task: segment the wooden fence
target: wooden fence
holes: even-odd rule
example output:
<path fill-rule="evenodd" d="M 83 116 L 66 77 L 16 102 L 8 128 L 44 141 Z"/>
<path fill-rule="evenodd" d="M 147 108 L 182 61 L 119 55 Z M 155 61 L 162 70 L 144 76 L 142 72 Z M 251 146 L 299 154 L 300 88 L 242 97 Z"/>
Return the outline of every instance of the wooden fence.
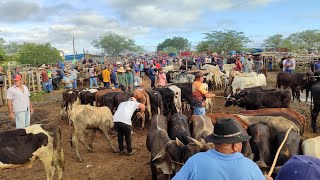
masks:
<path fill-rule="evenodd" d="M 35 70 L 23 71 L 19 73 L 21 75 L 23 84 L 27 86 L 30 92 L 30 93 L 35 92 L 39 92 L 43 91 L 42 80 L 40 72 L 38 69 L 33 69 Z M 7 89 L 13 85 L 12 74 L 10 70 L 9 68 L 4 76 L 3 74 L 4 86 L 0 87 L 0 106 L 3 106 L 6 102 L 6 93 Z"/>

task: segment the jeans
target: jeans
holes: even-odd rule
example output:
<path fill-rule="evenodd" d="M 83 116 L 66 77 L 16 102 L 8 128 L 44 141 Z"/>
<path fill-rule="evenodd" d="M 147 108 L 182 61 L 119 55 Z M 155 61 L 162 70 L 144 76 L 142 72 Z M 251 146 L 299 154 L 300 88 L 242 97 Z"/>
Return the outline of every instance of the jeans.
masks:
<path fill-rule="evenodd" d="M 123 139 L 124 136 L 125 138 L 127 148 L 127 152 L 130 153 L 132 151 L 131 138 L 131 126 L 123 123 L 121 122 L 115 122 L 114 125 L 114 127 L 117 132 L 118 138 L 119 150 L 122 151 L 124 150 Z"/>
<path fill-rule="evenodd" d="M 269 65 L 269 69 L 268 67 L 269 71 L 272 71 L 272 63 L 267 64 Z"/>
<path fill-rule="evenodd" d="M 75 78 L 73 84 L 73 89 L 77 89 L 77 80 Z"/>
<path fill-rule="evenodd" d="M 24 128 L 30 126 L 30 112 L 29 110 L 27 111 L 14 112 L 15 118 L 16 126 L 17 130 L 19 128 Z"/>
<path fill-rule="evenodd" d="M 103 82 L 104 86 L 105 87 L 109 88 L 110 84 L 110 82 Z"/>
<path fill-rule="evenodd" d="M 194 115 L 205 115 L 206 114 L 205 109 L 205 107 L 200 107 L 202 108 L 196 107 L 194 107 Z"/>
<path fill-rule="evenodd" d="M 90 77 L 90 88 L 92 88 L 93 82 L 95 86 L 98 87 L 96 78 L 94 77 Z"/>
<path fill-rule="evenodd" d="M 155 76 L 154 78 L 150 78 L 151 82 L 151 88 L 154 88 L 155 86 Z"/>

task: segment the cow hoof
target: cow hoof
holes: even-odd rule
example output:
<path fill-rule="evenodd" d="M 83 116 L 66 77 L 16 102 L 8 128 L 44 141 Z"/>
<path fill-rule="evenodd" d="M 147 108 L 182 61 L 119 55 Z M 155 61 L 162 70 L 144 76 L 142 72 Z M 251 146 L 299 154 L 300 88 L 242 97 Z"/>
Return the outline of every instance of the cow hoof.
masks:
<path fill-rule="evenodd" d="M 115 153 L 119 153 L 121 151 L 117 148 L 114 148 L 113 151 Z"/>

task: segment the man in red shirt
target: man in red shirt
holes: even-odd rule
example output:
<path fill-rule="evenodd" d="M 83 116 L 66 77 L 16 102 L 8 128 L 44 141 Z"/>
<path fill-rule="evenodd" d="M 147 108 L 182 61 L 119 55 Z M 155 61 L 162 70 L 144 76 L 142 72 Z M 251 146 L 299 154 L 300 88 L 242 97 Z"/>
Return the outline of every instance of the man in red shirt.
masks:
<path fill-rule="evenodd" d="M 51 92 L 52 90 L 52 88 L 50 88 L 50 84 L 48 83 L 50 83 L 49 78 L 47 72 L 47 70 L 46 69 L 42 69 L 41 73 L 43 88 L 45 92 Z"/>

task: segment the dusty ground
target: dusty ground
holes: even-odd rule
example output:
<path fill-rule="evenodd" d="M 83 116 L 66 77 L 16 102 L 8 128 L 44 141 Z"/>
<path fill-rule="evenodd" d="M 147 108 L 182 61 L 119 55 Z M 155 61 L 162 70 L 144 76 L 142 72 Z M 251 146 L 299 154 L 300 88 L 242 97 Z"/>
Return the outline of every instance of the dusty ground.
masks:
<path fill-rule="evenodd" d="M 60 107 L 62 100 L 61 90 L 46 95 L 38 102 L 33 102 L 35 112 L 31 119 L 31 124 L 42 123 L 51 123 L 60 125 L 63 135 L 63 145 L 65 156 L 65 171 L 64 178 L 68 180 L 77 179 L 85 180 L 90 179 L 100 180 L 105 179 L 116 180 L 123 179 L 125 180 L 130 179 L 150 179 L 151 175 L 149 165 L 148 163 L 150 156 L 145 144 L 146 141 L 147 129 L 141 131 L 136 128 L 134 129 L 133 144 L 137 149 L 137 153 L 132 156 L 121 156 L 118 154 L 114 154 L 104 138 L 99 133 L 94 141 L 94 153 L 88 153 L 80 143 L 80 154 L 85 162 L 79 164 L 75 159 L 69 143 L 70 135 L 68 124 L 66 120 L 61 120 L 60 115 Z M 13 179 L 22 179 L 31 180 L 44 179 L 46 178 L 43 166 L 39 160 L 32 168 L 24 167 L 13 169 L 0 171 L 0 179 L 4 179 L 8 180 Z M 294 102 L 291 106 L 292 108 L 303 115 L 307 118 L 307 127 L 304 136 L 306 138 L 315 137 L 316 135 L 311 133 L 310 122 L 309 104 Z M 14 124 L 8 119 L 7 108 L 5 107 L 0 107 L 0 132 L 14 128 Z M 214 112 L 218 112 L 235 113 L 240 111 L 241 109 L 237 107 L 224 108 L 224 98 L 216 98 L 216 107 L 214 108 Z M 268 73 L 268 86 L 275 87 L 275 78 L 277 73 Z M 112 137 L 113 144 L 117 145 L 116 137 Z M 222 91 L 219 91 L 215 94 L 222 95 Z M 302 98 L 306 97 L 302 94 Z"/>

